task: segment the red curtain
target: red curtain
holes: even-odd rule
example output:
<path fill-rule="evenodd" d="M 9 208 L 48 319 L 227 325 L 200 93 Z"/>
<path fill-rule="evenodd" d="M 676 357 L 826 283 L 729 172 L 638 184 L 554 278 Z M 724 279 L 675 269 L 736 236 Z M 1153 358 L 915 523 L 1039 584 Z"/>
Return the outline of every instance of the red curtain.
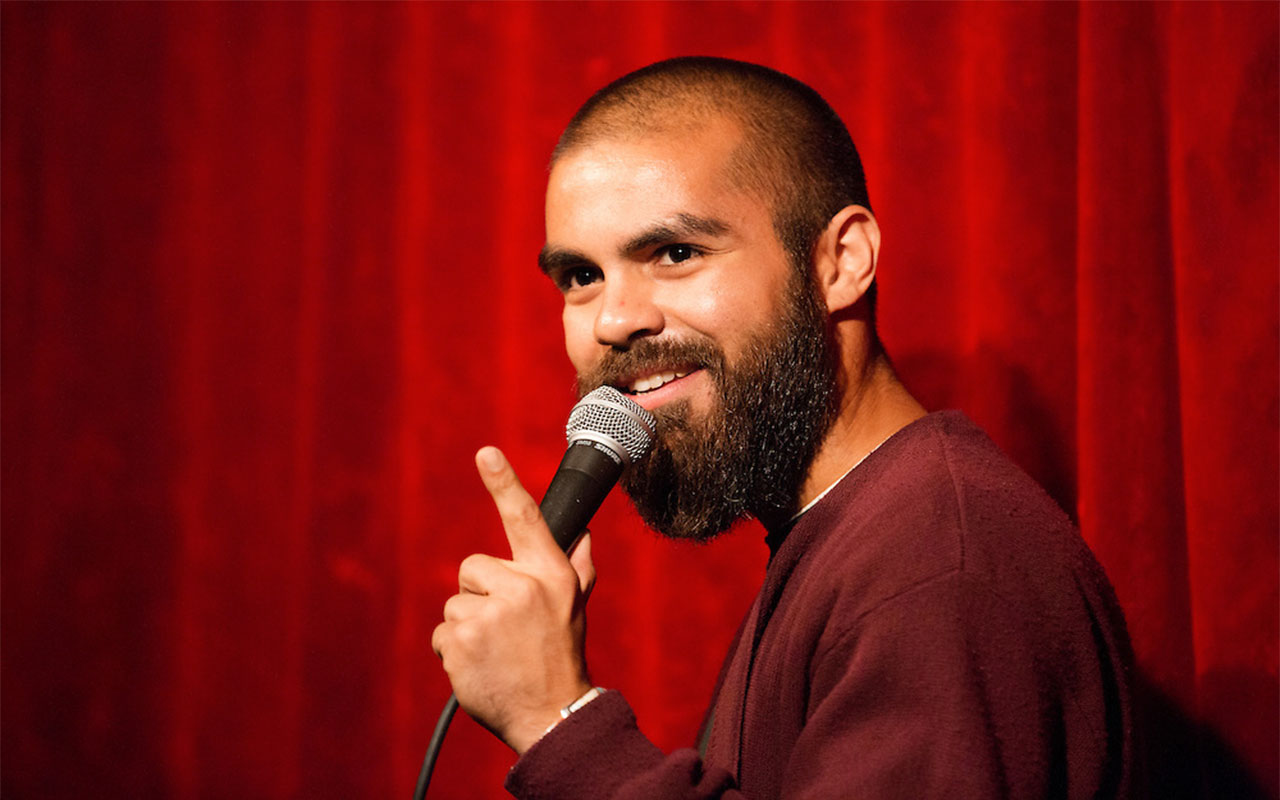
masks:
<path fill-rule="evenodd" d="M 1148 720 L 1145 769 L 1161 798 L 1277 793 L 1278 290 L 1277 4 L 466 4 L 5 4 L 2 12 L 3 374 L 3 794 L 7 797 L 408 797 L 435 715 L 449 691 L 428 641 L 463 556 L 477 550 L 503 554 L 504 536 L 471 464 L 480 444 L 502 445 L 533 490 L 544 486 L 558 459 L 572 376 L 562 352 L 558 295 L 536 270 L 546 159 L 560 129 L 584 97 L 610 79 L 660 57 L 703 52 L 769 63 L 814 85 L 846 119 L 863 154 L 885 240 L 881 264 L 882 334 L 906 381 L 930 407 L 962 407 L 1074 514 L 1110 574 L 1129 618 Z M 648 733 L 666 749 L 690 743 L 722 654 L 761 577 L 766 552 L 754 525 L 703 549 L 660 542 L 615 497 L 594 526 L 600 579 L 592 604 L 589 656 L 596 681 L 626 691 Z M 497 797 L 510 752 L 461 716 L 447 742 L 432 797 Z"/>

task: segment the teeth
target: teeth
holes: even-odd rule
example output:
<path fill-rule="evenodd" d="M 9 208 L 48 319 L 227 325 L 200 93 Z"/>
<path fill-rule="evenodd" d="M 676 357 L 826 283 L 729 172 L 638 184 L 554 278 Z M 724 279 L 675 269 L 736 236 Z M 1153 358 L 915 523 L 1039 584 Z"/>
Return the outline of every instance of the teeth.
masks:
<path fill-rule="evenodd" d="M 628 389 L 634 393 L 641 393 L 651 391 L 660 387 L 676 379 L 686 376 L 689 373 L 685 371 L 666 371 L 640 378 L 633 382 Z"/>

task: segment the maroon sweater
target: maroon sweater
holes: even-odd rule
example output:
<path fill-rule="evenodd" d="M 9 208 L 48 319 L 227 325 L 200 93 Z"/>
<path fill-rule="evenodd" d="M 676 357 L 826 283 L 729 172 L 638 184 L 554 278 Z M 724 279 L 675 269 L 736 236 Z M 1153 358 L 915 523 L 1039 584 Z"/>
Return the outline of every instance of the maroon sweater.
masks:
<path fill-rule="evenodd" d="M 1132 750 L 1128 685 L 1129 646 L 1120 610 L 1104 574 L 1063 512 L 978 429 L 958 412 L 942 412 L 917 421 L 892 437 L 801 518 L 774 550 L 761 590 L 725 662 L 712 706 L 704 758 L 691 748 L 664 755 L 640 733 L 626 701 L 610 691 L 562 723 L 524 754 L 507 777 L 508 791 L 527 800 L 706 798 L 1127 798 Z"/>

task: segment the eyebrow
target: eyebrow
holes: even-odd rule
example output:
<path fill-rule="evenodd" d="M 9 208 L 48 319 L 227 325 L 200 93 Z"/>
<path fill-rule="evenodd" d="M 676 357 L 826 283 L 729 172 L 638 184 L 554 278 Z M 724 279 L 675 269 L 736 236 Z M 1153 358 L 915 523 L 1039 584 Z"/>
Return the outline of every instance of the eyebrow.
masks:
<path fill-rule="evenodd" d="M 625 242 L 620 249 L 621 256 L 630 257 L 653 246 L 677 242 L 692 235 L 719 236 L 729 232 L 732 227 L 723 220 L 686 213 L 679 213 L 669 220 L 655 224 L 641 231 Z M 549 243 L 539 252 L 538 261 L 541 272 L 549 275 L 564 269 L 582 266 L 594 266 L 595 262 L 580 252 L 552 247 Z"/>
<path fill-rule="evenodd" d="M 625 243 L 621 249 L 622 254 L 629 256 L 653 246 L 675 242 L 694 234 L 713 236 L 723 235 L 730 230 L 730 226 L 722 220 L 683 213 L 679 213 L 670 221 L 654 225 L 640 232 Z"/>
<path fill-rule="evenodd" d="M 538 256 L 538 264 L 541 271 L 546 275 L 553 277 L 558 273 L 572 268 L 586 266 L 595 266 L 593 261 L 577 251 L 554 248 L 548 244 L 543 247 Z"/>

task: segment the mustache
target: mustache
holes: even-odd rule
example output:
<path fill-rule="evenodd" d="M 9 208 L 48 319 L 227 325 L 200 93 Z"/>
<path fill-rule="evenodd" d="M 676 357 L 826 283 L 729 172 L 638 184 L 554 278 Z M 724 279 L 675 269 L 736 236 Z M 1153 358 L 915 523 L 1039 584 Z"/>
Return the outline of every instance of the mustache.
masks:
<path fill-rule="evenodd" d="M 639 377 L 664 369 L 679 368 L 706 369 L 718 383 L 724 372 L 725 359 L 723 350 L 708 338 L 701 337 L 681 340 L 641 338 L 624 350 L 611 349 L 589 370 L 578 374 L 577 390 L 580 398 L 601 385 L 622 387 Z"/>

